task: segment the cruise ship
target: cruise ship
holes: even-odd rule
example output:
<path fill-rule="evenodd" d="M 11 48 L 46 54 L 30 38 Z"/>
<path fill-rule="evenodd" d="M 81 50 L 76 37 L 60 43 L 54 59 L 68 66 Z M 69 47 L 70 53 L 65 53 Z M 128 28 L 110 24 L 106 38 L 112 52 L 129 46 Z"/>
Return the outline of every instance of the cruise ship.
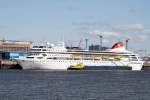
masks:
<path fill-rule="evenodd" d="M 24 69 L 43 69 L 62 70 L 67 70 L 70 66 L 74 66 L 79 64 L 83 64 L 85 67 L 86 68 L 96 68 L 96 69 L 105 67 L 110 68 L 117 68 L 115 67 L 122 68 L 129 68 L 132 70 L 141 70 L 143 65 L 143 62 L 138 55 L 125 49 L 125 48 L 122 42 L 119 42 L 113 45 L 112 48 L 109 49 L 104 51 L 93 51 L 82 49 L 76 48 L 66 47 L 64 42 L 53 45 L 55 44 L 53 44 L 46 46 L 33 46 L 29 53 L 29 55 L 23 58 L 16 59 L 18 63 Z"/>

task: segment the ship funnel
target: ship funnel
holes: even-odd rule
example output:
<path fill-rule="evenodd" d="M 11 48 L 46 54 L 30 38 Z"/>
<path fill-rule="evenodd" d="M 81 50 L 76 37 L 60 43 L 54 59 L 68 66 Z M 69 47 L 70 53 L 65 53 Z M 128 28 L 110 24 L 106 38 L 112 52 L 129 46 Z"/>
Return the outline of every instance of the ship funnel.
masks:
<path fill-rule="evenodd" d="M 117 42 L 117 43 L 113 45 L 109 50 L 108 48 L 108 51 L 113 52 L 130 52 L 126 50 L 122 42 Z"/>
<path fill-rule="evenodd" d="M 111 49 L 121 48 L 124 47 L 123 43 L 121 42 L 117 42 L 119 43 L 114 44 Z"/>

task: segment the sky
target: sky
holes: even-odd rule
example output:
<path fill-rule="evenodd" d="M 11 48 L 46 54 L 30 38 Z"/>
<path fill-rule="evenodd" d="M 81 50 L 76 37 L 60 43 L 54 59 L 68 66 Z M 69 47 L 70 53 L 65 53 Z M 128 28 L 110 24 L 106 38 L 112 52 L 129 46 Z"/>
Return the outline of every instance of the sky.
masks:
<path fill-rule="evenodd" d="M 32 41 L 38 43 L 46 43 L 47 41 L 52 42 L 65 41 L 67 45 L 74 45 L 74 46 L 78 45 L 80 40 L 82 40 L 81 46 L 85 48 L 85 39 L 88 38 L 88 45 L 93 44 L 99 44 L 99 39 L 98 35 L 103 35 L 103 45 L 111 47 L 115 43 L 120 41 L 125 43 L 125 40 L 129 39 L 128 48 L 134 51 L 142 51 L 146 50 L 149 51 L 150 49 L 149 41 L 150 37 L 150 8 L 149 3 L 150 5 L 150 0 L 0 0 L 0 39 L 19 40 L 28 41 Z"/>

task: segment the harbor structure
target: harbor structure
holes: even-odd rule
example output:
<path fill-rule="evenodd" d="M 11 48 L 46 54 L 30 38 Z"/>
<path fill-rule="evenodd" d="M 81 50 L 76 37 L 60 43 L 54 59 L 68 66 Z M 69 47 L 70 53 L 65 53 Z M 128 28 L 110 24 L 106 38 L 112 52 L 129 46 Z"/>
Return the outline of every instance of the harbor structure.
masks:
<path fill-rule="evenodd" d="M 128 51 L 128 44 L 130 39 L 126 39 L 125 43 L 126 41 L 126 48 Z"/>
<path fill-rule="evenodd" d="M 99 50 L 103 49 L 102 48 L 103 37 L 100 33 L 100 35 L 98 35 L 100 40 Z"/>
<path fill-rule="evenodd" d="M 3 52 L 8 52 L 21 51 L 26 51 L 30 50 L 32 46 L 32 42 L 30 41 L 23 41 L 9 40 L 0 40 L 0 51 Z"/>
<path fill-rule="evenodd" d="M 101 45 L 93 45 L 93 44 L 89 46 L 89 50 L 92 51 L 103 51 L 108 49 L 110 47 L 101 47 Z"/>
<path fill-rule="evenodd" d="M 150 69 L 150 56 L 147 56 L 143 58 L 144 62 L 143 69 Z"/>
<path fill-rule="evenodd" d="M 21 56 L 25 56 L 23 55 L 26 54 L 32 47 L 32 42 L 30 41 L 23 41 L 9 40 L 0 40 L 0 58 L 3 59 L 13 59 L 17 58 Z"/>
<path fill-rule="evenodd" d="M 86 49 L 88 49 L 88 39 L 87 38 L 85 39 L 86 45 Z"/>
<path fill-rule="evenodd" d="M 22 41 L 10 40 L 6 40 L 2 39 L 4 40 L 0 40 L 0 69 L 2 69 L 15 68 L 13 67 L 18 68 L 18 65 L 16 61 L 14 61 L 14 59 L 19 58 L 26 56 L 27 56 L 28 52 L 32 47 L 32 42 L 30 41 Z"/>

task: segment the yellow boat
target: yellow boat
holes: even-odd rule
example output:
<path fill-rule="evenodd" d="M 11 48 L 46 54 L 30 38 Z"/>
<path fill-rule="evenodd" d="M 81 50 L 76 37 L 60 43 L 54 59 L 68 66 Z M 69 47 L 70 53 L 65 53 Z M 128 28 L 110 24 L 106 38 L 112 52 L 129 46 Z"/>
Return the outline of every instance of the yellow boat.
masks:
<path fill-rule="evenodd" d="M 72 70 L 80 70 L 84 69 L 85 66 L 81 63 L 76 65 L 72 65 L 67 69 Z"/>

